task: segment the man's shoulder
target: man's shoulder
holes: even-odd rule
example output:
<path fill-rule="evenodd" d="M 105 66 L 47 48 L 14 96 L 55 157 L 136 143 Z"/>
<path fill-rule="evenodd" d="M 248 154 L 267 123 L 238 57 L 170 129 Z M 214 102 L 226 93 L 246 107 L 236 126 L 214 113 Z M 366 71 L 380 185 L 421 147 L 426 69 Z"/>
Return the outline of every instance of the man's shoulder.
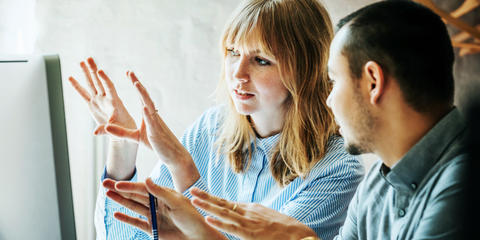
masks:
<path fill-rule="evenodd" d="M 431 182 L 430 183 L 432 197 L 441 194 L 445 189 L 454 188 L 462 188 L 465 184 L 466 178 L 465 176 L 467 172 L 468 162 L 467 153 L 463 153 L 452 157 L 447 161 L 443 161 L 443 164 L 440 165 L 427 181 Z"/>

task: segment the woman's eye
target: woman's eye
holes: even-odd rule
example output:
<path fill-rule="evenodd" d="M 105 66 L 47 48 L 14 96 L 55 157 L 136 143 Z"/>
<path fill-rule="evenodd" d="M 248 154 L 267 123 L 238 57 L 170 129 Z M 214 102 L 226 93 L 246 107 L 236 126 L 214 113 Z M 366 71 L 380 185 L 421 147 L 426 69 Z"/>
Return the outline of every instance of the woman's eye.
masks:
<path fill-rule="evenodd" d="M 255 57 L 255 61 L 256 61 L 261 65 L 266 65 L 264 66 L 269 65 L 270 65 L 270 62 L 261 58 L 257 57 Z"/>
<path fill-rule="evenodd" d="M 233 49 L 227 49 L 227 53 L 231 56 L 240 56 L 240 55 L 239 51 L 236 50 L 232 48 Z"/>

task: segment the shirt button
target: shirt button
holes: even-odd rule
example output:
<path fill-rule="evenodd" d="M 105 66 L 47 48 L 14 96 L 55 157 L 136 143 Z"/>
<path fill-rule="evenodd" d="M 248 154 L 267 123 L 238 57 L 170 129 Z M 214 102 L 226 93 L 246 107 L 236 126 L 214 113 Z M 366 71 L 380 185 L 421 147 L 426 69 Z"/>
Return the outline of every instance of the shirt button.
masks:
<path fill-rule="evenodd" d="M 398 214 L 401 218 L 402 217 L 405 215 L 405 210 L 401 209 L 399 209 Z"/>
<path fill-rule="evenodd" d="M 414 183 L 412 183 L 411 186 L 414 191 L 417 187 L 418 186 Z"/>

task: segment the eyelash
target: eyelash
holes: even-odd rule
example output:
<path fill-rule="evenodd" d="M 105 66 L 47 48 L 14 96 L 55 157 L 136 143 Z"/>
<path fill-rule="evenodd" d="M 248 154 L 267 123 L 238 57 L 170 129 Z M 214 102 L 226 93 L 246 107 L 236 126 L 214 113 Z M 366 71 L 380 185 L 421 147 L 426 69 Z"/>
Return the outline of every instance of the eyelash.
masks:
<path fill-rule="evenodd" d="M 234 50 L 232 47 L 231 49 L 227 49 L 227 53 L 232 56 L 240 56 L 239 52 Z"/>
<path fill-rule="evenodd" d="M 266 60 L 262 59 L 258 57 L 255 57 L 255 61 L 257 61 L 260 65 L 265 66 L 271 65 L 270 64 L 270 62 Z"/>
<path fill-rule="evenodd" d="M 255 61 L 260 65 L 263 66 L 267 66 L 271 65 L 271 62 L 267 60 L 263 59 L 259 57 L 255 57 Z M 235 57 L 240 56 L 240 53 L 234 49 L 232 48 L 226 50 L 227 52 L 230 56 Z"/>

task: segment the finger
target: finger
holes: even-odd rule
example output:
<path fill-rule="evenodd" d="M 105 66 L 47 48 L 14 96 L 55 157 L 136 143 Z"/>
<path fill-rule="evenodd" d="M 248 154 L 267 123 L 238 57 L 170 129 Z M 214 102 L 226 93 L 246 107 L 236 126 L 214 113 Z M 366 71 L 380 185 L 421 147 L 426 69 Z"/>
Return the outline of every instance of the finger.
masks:
<path fill-rule="evenodd" d="M 145 189 L 145 194 L 138 194 L 137 191 L 133 191 L 125 190 L 125 188 L 129 189 L 132 189 L 128 187 L 125 187 L 126 183 L 132 183 L 130 182 L 120 181 L 116 181 L 107 178 L 102 183 L 105 188 L 116 193 L 125 198 L 134 200 L 146 206 L 150 205 L 149 204 L 149 199 L 144 196 L 148 196 L 148 192 L 147 194 Z"/>
<path fill-rule="evenodd" d="M 98 89 L 99 93 L 101 96 L 105 96 L 105 90 L 102 83 L 101 82 L 98 75 L 97 70 L 97 66 L 95 62 L 92 57 L 89 57 L 87 60 L 87 62 L 90 68 L 93 72 L 95 77 L 96 83 L 96 85 Z"/>
<path fill-rule="evenodd" d="M 111 80 L 106 74 L 103 70 L 99 70 L 98 73 L 104 83 L 106 87 L 106 89 L 110 96 L 114 97 L 118 97 L 115 87 L 112 81 Z"/>
<path fill-rule="evenodd" d="M 156 185 L 151 179 L 152 178 L 147 178 L 146 182 L 146 187 L 148 192 L 149 192 L 156 197 L 160 201 L 161 201 L 166 205 L 170 207 L 170 206 L 174 206 L 179 204 L 179 201 L 183 195 L 169 188 Z"/>
<path fill-rule="evenodd" d="M 147 120 L 144 122 L 149 128 L 151 130 L 155 131 L 156 128 L 157 130 L 158 119 L 155 118 L 156 116 L 159 117 L 157 113 L 156 115 L 156 111 L 151 112 L 148 108 L 149 107 L 144 106 L 143 109 L 143 115 L 144 115 L 143 119 Z"/>
<path fill-rule="evenodd" d="M 198 188 L 192 188 L 190 191 L 193 196 L 198 198 L 206 202 L 208 202 L 219 207 L 229 209 L 233 209 L 236 203 L 228 201 L 222 198 L 217 197 L 206 192 Z M 240 208 L 237 203 L 236 212 L 242 214 L 243 214 L 244 210 Z"/>
<path fill-rule="evenodd" d="M 149 198 L 141 194 L 125 191 L 113 191 L 116 193 L 126 199 L 129 199 L 142 205 L 148 208 L 150 207 L 150 205 Z"/>
<path fill-rule="evenodd" d="M 144 196 L 148 196 L 148 192 L 145 186 L 145 183 L 137 182 L 130 182 L 124 181 L 120 181 L 115 184 L 115 187 L 118 191 L 123 192 L 129 192 L 139 194 Z"/>
<path fill-rule="evenodd" d="M 115 124 L 110 124 L 110 123 L 105 126 L 105 128 L 106 132 L 120 138 L 122 138 L 133 141 L 138 143 L 139 141 L 140 131 L 136 129 L 128 129 Z"/>
<path fill-rule="evenodd" d="M 87 90 L 86 90 L 80 85 L 76 79 L 71 76 L 70 76 L 68 80 L 74 88 L 85 100 L 85 101 L 90 102 L 91 97 Z"/>
<path fill-rule="evenodd" d="M 117 181 L 107 178 L 102 182 L 102 185 L 106 188 L 110 190 L 115 190 L 115 186 L 116 182 Z"/>
<path fill-rule="evenodd" d="M 105 129 L 105 125 L 101 124 L 103 125 L 99 125 L 94 131 L 94 135 L 102 135 L 107 134 L 107 133 Z"/>
<path fill-rule="evenodd" d="M 233 210 L 227 208 L 218 206 L 209 202 L 202 200 L 198 198 L 193 198 L 191 201 L 193 205 L 206 211 L 213 215 L 214 215 L 224 220 L 231 221 L 229 222 L 239 223 L 243 226 L 244 224 L 248 221 L 237 212 L 235 212 L 238 210 L 238 206 L 236 210 L 236 211 L 231 211 Z"/>
<path fill-rule="evenodd" d="M 206 216 L 205 219 L 207 223 L 218 230 L 232 234 L 242 238 L 246 235 L 249 235 L 245 232 L 248 231 L 243 228 L 240 228 L 238 225 L 231 223 L 224 222 L 220 220 L 214 218 L 210 216 Z"/>
<path fill-rule="evenodd" d="M 139 92 L 141 99 L 145 106 L 146 106 L 149 108 L 150 112 L 154 112 L 155 111 L 155 107 L 153 102 L 146 89 L 140 82 L 136 76 L 133 72 L 129 72 L 129 77 L 131 78 L 132 82 L 137 89 L 138 93 Z"/>
<path fill-rule="evenodd" d="M 97 91 L 94 84 L 92 79 L 91 76 L 90 72 L 84 61 L 83 60 L 80 64 L 81 67 L 86 77 L 88 86 L 90 87 L 91 94 L 93 95 L 97 95 Z"/>
<path fill-rule="evenodd" d="M 141 203 L 136 201 L 132 199 L 129 199 L 114 191 L 110 190 L 108 190 L 105 195 L 114 201 L 135 212 L 144 216 L 148 217 L 150 213 L 150 212 L 149 208 Z"/>
<path fill-rule="evenodd" d="M 151 234 L 151 228 L 150 224 L 146 221 L 142 219 L 129 216 L 123 213 L 119 212 L 115 212 L 114 215 L 114 217 L 118 220 L 128 224 L 134 226 L 147 233 L 147 234 Z"/>

